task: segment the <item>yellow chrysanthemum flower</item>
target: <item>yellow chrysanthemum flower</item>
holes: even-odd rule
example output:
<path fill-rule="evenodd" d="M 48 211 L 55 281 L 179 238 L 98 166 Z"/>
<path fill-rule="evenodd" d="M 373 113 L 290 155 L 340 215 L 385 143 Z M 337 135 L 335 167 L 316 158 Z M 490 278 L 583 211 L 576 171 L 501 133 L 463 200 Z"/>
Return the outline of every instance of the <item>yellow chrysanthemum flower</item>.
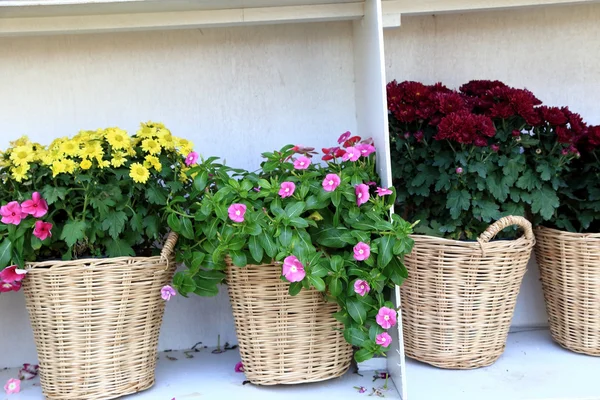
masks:
<path fill-rule="evenodd" d="M 162 165 L 158 157 L 150 155 L 149 155 L 145 157 L 145 159 L 144 166 L 148 168 L 153 167 L 157 172 L 161 172 L 162 168 Z"/>
<path fill-rule="evenodd" d="M 79 153 L 80 149 L 79 144 L 77 141 L 69 140 L 64 142 L 59 146 L 59 151 L 69 156 L 77 156 Z"/>
<path fill-rule="evenodd" d="M 56 177 L 58 174 L 63 173 L 66 171 L 65 165 L 63 161 L 54 161 L 52 164 L 51 168 L 53 175 L 53 177 Z"/>
<path fill-rule="evenodd" d="M 109 167 L 111 165 L 110 161 L 106 160 L 100 160 L 102 161 L 98 161 L 98 165 L 100 168 L 101 169 Z"/>
<path fill-rule="evenodd" d="M 106 138 L 108 142 L 112 147 L 113 149 L 117 150 L 126 149 L 131 146 L 131 141 L 126 131 L 122 130 L 118 128 L 107 128 L 106 131 Z"/>
<path fill-rule="evenodd" d="M 113 167 L 120 167 L 124 165 L 127 161 L 123 152 L 115 152 L 114 154 L 113 152 L 113 157 L 110 163 L 111 163 Z"/>
<path fill-rule="evenodd" d="M 22 137 L 14 141 L 11 141 L 9 146 L 15 148 L 13 147 L 25 146 L 30 144 L 30 140 L 29 140 L 28 136 L 22 136 Z"/>
<path fill-rule="evenodd" d="M 11 174 L 13 178 L 14 179 L 18 182 L 24 181 L 22 180 L 27 178 L 27 173 L 30 169 L 30 165 L 28 164 L 22 164 L 21 166 L 15 167 L 11 169 Z"/>
<path fill-rule="evenodd" d="M 91 168 L 92 166 L 92 162 L 88 159 L 84 159 L 80 164 L 80 168 L 83 170 L 87 170 Z"/>
<path fill-rule="evenodd" d="M 141 164 L 139 163 L 133 163 L 130 168 L 130 177 L 137 183 L 142 183 L 142 184 L 146 183 L 149 178 L 150 174 L 148 169 Z"/>
<path fill-rule="evenodd" d="M 29 145 L 22 145 L 14 148 L 11 153 L 10 158 L 14 165 L 18 166 L 26 164 L 33 160 L 34 154 L 32 147 Z"/>
<path fill-rule="evenodd" d="M 193 149 L 193 143 L 190 141 L 186 139 L 179 138 L 175 138 L 176 146 L 179 150 L 180 154 L 187 156 Z"/>
<path fill-rule="evenodd" d="M 104 153 L 101 145 L 99 141 L 95 140 L 85 143 L 83 148 L 80 153 L 81 158 L 92 158 L 101 159 Z"/>
<path fill-rule="evenodd" d="M 161 147 L 158 141 L 154 139 L 146 139 L 142 141 L 142 150 L 150 154 L 160 154 L 161 150 Z"/>
<path fill-rule="evenodd" d="M 65 159 L 61 161 L 64 166 L 64 172 L 69 174 L 73 174 L 77 166 L 76 162 L 74 160 L 70 159 Z"/>
<path fill-rule="evenodd" d="M 183 183 L 188 182 L 190 178 L 187 176 L 187 172 L 190 168 L 187 167 L 183 167 L 180 171 L 179 176 L 179 181 Z"/>

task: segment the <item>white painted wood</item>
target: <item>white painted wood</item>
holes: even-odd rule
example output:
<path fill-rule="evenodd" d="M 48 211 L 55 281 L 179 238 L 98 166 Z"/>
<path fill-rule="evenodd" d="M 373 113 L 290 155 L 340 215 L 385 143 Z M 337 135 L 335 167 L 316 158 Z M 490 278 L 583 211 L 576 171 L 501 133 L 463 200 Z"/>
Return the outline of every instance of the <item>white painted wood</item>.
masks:
<path fill-rule="evenodd" d="M 378 172 L 384 187 L 391 186 L 392 182 L 388 127 L 386 85 L 386 80 L 384 68 L 383 26 L 380 0 L 368 0 L 365 5 L 365 15 L 362 20 L 354 22 L 354 44 L 357 117 L 358 133 L 363 137 L 373 137 L 377 151 L 377 158 Z M 402 330 L 393 328 L 394 345 L 388 354 L 388 369 L 401 394 L 406 392 L 406 384 L 404 370 L 404 358 L 403 351 L 397 352 L 398 345 L 402 348 Z M 400 307 L 399 296 L 396 296 L 396 305 Z M 398 318 L 398 326 L 401 326 L 401 314 Z"/>
<path fill-rule="evenodd" d="M 232 1 L 208 1 L 174 0 L 169 2 L 153 0 L 147 0 L 75 2 L 60 0 L 49 3 L 37 1 L 26 2 L 16 1 L 0 2 L 0 35 L 8 36 L 106 32 L 212 27 L 297 22 L 333 21 L 357 19 L 363 16 L 363 3 L 359 0 L 326 0 Z"/>
<path fill-rule="evenodd" d="M 595 3 L 599 0 L 417 0 L 383 0 L 383 11 L 385 14 L 398 13 L 406 15 L 462 12 L 506 9 L 518 7 L 529 7 L 559 5 L 570 5 Z"/>

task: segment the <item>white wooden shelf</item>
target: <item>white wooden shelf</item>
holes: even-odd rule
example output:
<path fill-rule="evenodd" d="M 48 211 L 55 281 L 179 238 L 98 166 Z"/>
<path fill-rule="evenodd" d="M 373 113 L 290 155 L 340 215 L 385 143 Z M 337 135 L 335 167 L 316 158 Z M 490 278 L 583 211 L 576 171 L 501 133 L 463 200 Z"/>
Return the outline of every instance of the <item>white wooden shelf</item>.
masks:
<path fill-rule="evenodd" d="M 473 11 L 478 11 L 508 9 L 518 7 L 529 7 L 559 5 L 567 5 L 582 4 L 598 2 L 597 0 L 490 0 L 405 0 L 383 0 L 383 10 L 384 14 L 418 15 L 427 14 L 454 13 Z"/>

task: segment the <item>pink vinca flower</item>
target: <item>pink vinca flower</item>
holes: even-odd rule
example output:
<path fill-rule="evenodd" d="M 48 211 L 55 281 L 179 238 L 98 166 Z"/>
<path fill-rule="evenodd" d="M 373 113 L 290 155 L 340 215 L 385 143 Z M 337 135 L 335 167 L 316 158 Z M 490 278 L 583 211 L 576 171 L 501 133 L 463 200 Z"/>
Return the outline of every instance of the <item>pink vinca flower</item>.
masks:
<path fill-rule="evenodd" d="M 384 196 L 389 195 L 393 193 L 392 190 L 388 189 L 389 188 L 384 188 L 378 187 L 376 190 L 377 195 L 381 197 L 382 196 Z"/>
<path fill-rule="evenodd" d="M 36 221 L 33 233 L 36 237 L 43 241 L 44 240 L 52 236 L 51 230 L 53 226 L 51 223 L 44 222 L 40 220 Z"/>
<path fill-rule="evenodd" d="M 304 267 L 301 263 L 295 256 L 291 255 L 284 259 L 283 269 L 282 273 L 286 279 L 290 282 L 299 282 L 303 280 L 306 274 Z"/>
<path fill-rule="evenodd" d="M 236 373 L 241 373 L 245 372 L 244 367 L 242 362 L 241 361 L 237 363 L 236 364 L 234 369 Z"/>
<path fill-rule="evenodd" d="M 354 289 L 355 293 L 359 294 L 359 295 L 364 297 L 370 291 L 370 287 L 368 283 L 365 281 L 359 279 L 355 281 L 354 285 Z"/>
<path fill-rule="evenodd" d="M 381 307 L 376 317 L 376 321 L 378 325 L 379 325 L 384 329 L 388 329 L 396 325 L 396 311 L 387 307 Z"/>
<path fill-rule="evenodd" d="M 5 392 L 9 395 L 12 394 L 16 394 L 20 392 L 20 385 L 21 381 L 17 379 L 12 378 L 7 381 L 7 382 L 4 387 Z"/>
<path fill-rule="evenodd" d="M 1 282 L 0 280 L 0 293 L 3 293 L 13 291 L 18 292 L 21 287 L 21 282 Z"/>
<path fill-rule="evenodd" d="M 299 156 L 294 162 L 294 168 L 299 170 L 303 170 L 308 168 L 309 167 L 311 163 L 311 159 L 307 157 L 303 156 Z"/>
<path fill-rule="evenodd" d="M 363 261 L 369 258 L 370 254 L 370 246 L 364 242 L 360 242 L 355 245 L 353 249 L 354 253 L 354 258 L 359 261 Z"/>
<path fill-rule="evenodd" d="M 232 221 L 237 222 L 239 223 L 244 222 L 244 216 L 246 212 L 247 208 L 247 206 L 243 204 L 239 203 L 233 203 L 228 209 L 228 213 L 229 217 Z"/>
<path fill-rule="evenodd" d="M 387 348 L 391 344 L 392 340 L 391 336 L 386 332 L 383 332 L 376 336 L 376 344 L 380 345 Z"/>
<path fill-rule="evenodd" d="M 375 147 L 370 144 L 363 143 L 356 146 L 355 148 L 359 151 L 361 156 L 364 157 L 368 157 L 368 156 L 376 151 Z"/>
<path fill-rule="evenodd" d="M 33 379 L 38 375 L 39 369 L 39 365 L 27 364 L 23 364 L 23 367 L 19 370 L 18 374 L 18 378 L 21 380 L 29 380 Z"/>
<path fill-rule="evenodd" d="M 18 269 L 16 265 L 15 265 L 4 268 L 0 273 L 0 281 L 8 283 L 19 282 L 23 280 L 27 272 L 26 270 L 22 269 Z"/>
<path fill-rule="evenodd" d="M 176 291 L 169 285 L 165 285 L 161 290 L 161 296 L 163 300 L 168 301 L 170 300 L 172 296 L 176 296 Z"/>
<path fill-rule="evenodd" d="M 24 201 L 21 206 L 22 213 L 31 215 L 36 218 L 39 218 L 47 214 L 48 208 L 47 202 L 41 197 L 40 193 L 34 192 L 32 195 L 32 199 Z"/>
<path fill-rule="evenodd" d="M 282 198 L 284 198 L 292 196 L 294 192 L 296 187 L 294 183 L 292 182 L 283 182 L 280 187 L 280 189 L 278 193 Z"/>
<path fill-rule="evenodd" d="M 345 148 L 346 152 L 342 157 L 343 162 L 344 161 L 348 161 L 348 160 L 352 161 L 356 161 L 360 158 L 361 154 L 360 150 L 354 147 L 347 147 L 346 150 Z"/>
<path fill-rule="evenodd" d="M 10 224 L 19 225 L 21 221 L 27 214 L 23 214 L 21 207 L 18 202 L 14 201 L 0 207 L 0 214 L 2 217 L 1 222 L 5 224 Z"/>
<path fill-rule="evenodd" d="M 363 204 L 368 202 L 370 196 L 369 193 L 369 187 L 364 184 L 360 184 L 355 187 L 355 192 L 357 200 L 357 205 L 359 206 Z"/>
<path fill-rule="evenodd" d="M 343 143 L 349 139 L 351 135 L 351 132 L 348 131 L 344 133 L 338 138 L 338 144 L 342 144 Z"/>
<path fill-rule="evenodd" d="M 327 174 L 324 180 L 323 181 L 322 185 L 325 191 L 330 192 L 334 191 L 339 185 L 340 185 L 341 181 L 340 177 L 336 174 Z"/>
<path fill-rule="evenodd" d="M 198 153 L 191 151 L 187 156 L 185 160 L 185 164 L 188 166 L 190 166 L 197 163 L 197 161 L 199 157 Z"/>

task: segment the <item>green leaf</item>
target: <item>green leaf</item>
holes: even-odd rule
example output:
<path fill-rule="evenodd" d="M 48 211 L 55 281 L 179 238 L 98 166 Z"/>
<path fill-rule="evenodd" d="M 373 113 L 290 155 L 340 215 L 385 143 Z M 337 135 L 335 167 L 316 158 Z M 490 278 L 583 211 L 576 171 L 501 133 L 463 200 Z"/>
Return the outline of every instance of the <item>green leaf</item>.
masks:
<path fill-rule="evenodd" d="M 488 175 L 486 181 L 487 187 L 491 194 L 499 201 L 504 202 L 509 194 L 509 187 L 503 177 L 495 173 Z M 459 218 L 457 217 L 453 217 L 454 219 Z"/>
<path fill-rule="evenodd" d="M 526 170 L 523 174 L 517 181 L 516 184 L 517 187 L 528 191 L 532 191 L 540 188 L 541 184 L 539 178 L 530 170 Z"/>
<path fill-rule="evenodd" d="M 146 190 L 146 197 L 149 203 L 159 205 L 167 205 L 167 195 L 165 194 L 166 190 L 156 185 L 149 185 Z"/>
<path fill-rule="evenodd" d="M 388 235 L 384 235 L 386 236 L 382 236 L 379 242 L 378 248 L 377 263 L 379 267 L 384 267 L 388 265 L 394 256 L 393 254 L 393 250 L 395 242 L 395 237 Z"/>
<path fill-rule="evenodd" d="M 333 255 L 330 260 L 331 268 L 334 272 L 341 272 L 343 268 L 344 264 L 344 260 L 341 256 L 337 255 Z"/>
<path fill-rule="evenodd" d="M 302 287 L 302 282 L 294 282 L 289 285 L 289 294 L 292 296 L 296 296 L 301 291 Z"/>
<path fill-rule="evenodd" d="M 322 229 L 316 233 L 313 237 L 316 242 L 321 245 L 326 247 L 337 248 L 345 248 L 349 244 L 351 244 L 355 241 L 352 235 L 347 229 L 343 228 L 328 227 Z"/>
<path fill-rule="evenodd" d="M 127 221 L 127 215 L 122 211 L 111 211 L 105 218 L 102 222 L 102 229 L 108 232 L 113 239 L 117 239 L 124 228 Z"/>
<path fill-rule="evenodd" d="M 355 353 L 354 358 L 357 363 L 360 363 L 366 361 L 370 359 L 374 356 L 374 352 L 368 349 L 361 349 Z"/>
<path fill-rule="evenodd" d="M 115 257 L 136 256 L 135 252 L 131 246 L 125 241 L 121 239 L 109 241 L 106 244 L 107 257 Z"/>
<path fill-rule="evenodd" d="M 283 227 L 281 231 L 281 233 L 279 237 L 279 241 L 283 247 L 287 247 L 291 244 L 292 238 L 292 229 L 289 227 Z"/>
<path fill-rule="evenodd" d="M 202 252 L 192 252 L 192 257 L 190 261 L 190 265 L 187 266 L 190 270 L 190 274 L 194 274 L 197 273 L 201 266 L 206 256 L 206 254 Z"/>
<path fill-rule="evenodd" d="M 48 185 L 43 188 L 41 192 L 48 205 L 53 205 L 58 199 L 65 200 L 67 193 L 67 189 L 62 187 Z"/>
<path fill-rule="evenodd" d="M 481 162 L 475 162 L 470 165 L 469 164 L 468 172 L 471 173 L 477 173 L 481 178 L 485 179 L 487 176 L 487 169 L 485 164 Z"/>
<path fill-rule="evenodd" d="M 277 248 L 273 240 L 266 231 L 263 235 L 259 235 L 258 238 L 259 242 L 266 253 L 269 257 L 274 258 L 277 253 Z"/>
<path fill-rule="evenodd" d="M 559 199 L 554 190 L 550 187 L 546 185 L 541 189 L 533 191 L 531 194 L 532 197 L 531 210 L 534 214 L 540 214 L 544 220 L 548 220 L 552 218 L 554 214 L 555 209 L 560 205 Z"/>
<path fill-rule="evenodd" d="M 396 285 L 401 286 L 408 277 L 408 272 L 404 264 L 400 261 L 398 257 L 394 257 L 391 261 L 383 271 L 384 275 L 389 279 Z"/>
<path fill-rule="evenodd" d="M 453 219 L 458 219 L 458 218 L 463 210 L 465 211 L 469 209 L 471 196 L 468 191 L 464 190 L 454 190 L 449 193 L 446 203 L 446 207 L 449 208 L 451 215 Z"/>
<path fill-rule="evenodd" d="M 144 218 L 142 222 L 147 236 L 150 237 L 156 238 L 158 235 L 160 222 L 157 216 L 153 215 L 149 215 L 145 217 Z"/>
<path fill-rule="evenodd" d="M 4 269 L 6 267 L 10 264 L 11 258 L 12 249 L 12 245 L 11 241 L 7 238 L 0 244 L 0 270 Z"/>
<path fill-rule="evenodd" d="M 311 275 L 323 278 L 329 274 L 329 269 L 324 266 L 323 261 L 313 265 L 310 271 Z"/>
<path fill-rule="evenodd" d="M 130 219 L 130 225 L 133 232 L 137 232 L 142 233 L 143 231 L 142 218 L 141 213 L 137 212 L 132 215 Z"/>
<path fill-rule="evenodd" d="M 71 247 L 77 243 L 77 241 L 85 239 L 85 235 L 86 223 L 83 221 L 68 221 L 64 226 L 61 233 L 60 239 L 65 241 L 68 247 Z"/>
<path fill-rule="evenodd" d="M 299 217 L 295 217 L 290 220 L 290 224 L 295 227 L 298 228 L 305 228 L 309 226 L 308 222 L 304 219 Z"/>
<path fill-rule="evenodd" d="M 193 293 L 199 296 L 206 297 L 215 297 L 218 293 L 218 285 L 215 281 L 203 280 L 195 280 L 195 287 Z"/>
<path fill-rule="evenodd" d="M 179 218 L 176 214 L 170 214 L 167 219 L 168 224 L 171 229 L 172 230 L 178 233 L 182 232 L 181 231 L 181 222 Z"/>
<path fill-rule="evenodd" d="M 197 191 L 203 191 L 206 187 L 208 180 L 208 171 L 204 171 L 195 177 L 194 182 L 194 186 Z"/>
<path fill-rule="evenodd" d="M 341 190 L 334 190 L 331 195 L 331 199 L 333 204 L 336 208 L 340 206 L 341 200 L 342 195 Z"/>
<path fill-rule="evenodd" d="M 347 298 L 347 304 L 348 312 L 353 320 L 361 325 L 363 325 L 366 319 L 366 311 L 363 303 L 357 300 L 352 298 Z"/>
<path fill-rule="evenodd" d="M 194 239 L 194 233 L 192 225 L 190 218 L 184 217 L 183 216 L 182 221 L 181 234 L 186 238 L 191 240 Z"/>
<path fill-rule="evenodd" d="M 547 181 L 551 180 L 553 175 L 554 175 L 554 170 L 548 163 L 544 162 L 542 162 L 537 166 L 536 171 L 540 173 L 540 176 L 543 181 Z"/>
<path fill-rule="evenodd" d="M 244 267 L 248 265 L 247 258 L 246 254 L 244 252 L 240 251 L 231 251 L 230 254 L 234 265 L 238 266 L 239 267 Z"/>
<path fill-rule="evenodd" d="M 317 290 L 321 292 L 325 291 L 326 286 L 325 283 L 322 278 L 312 275 L 308 275 L 308 280 L 313 287 Z"/>
<path fill-rule="evenodd" d="M 343 289 L 341 280 L 339 278 L 335 277 L 331 277 L 331 279 L 329 285 L 329 289 L 331 296 L 335 297 L 339 296 L 342 292 Z"/>
<path fill-rule="evenodd" d="M 173 284 L 178 291 L 184 296 L 185 296 L 189 293 L 196 291 L 196 284 L 193 279 L 189 275 L 184 272 L 177 272 L 173 278 Z"/>
<path fill-rule="evenodd" d="M 291 203 L 287 205 L 285 209 L 285 213 L 288 218 L 292 219 L 296 217 L 299 217 L 305 209 L 306 205 L 304 202 L 294 202 L 296 203 Z"/>
<path fill-rule="evenodd" d="M 264 253 L 263 254 L 263 249 L 260 244 L 257 236 L 250 236 L 249 241 L 249 249 L 252 257 L 258 264 L 262 261 Z"/>
<path fill-rule="evenodd" d="M 349 328 L 344 329 L 344 337 L 347 342 L 355 346 L 360 346 L 362 345 L 364 341 L 368 339 L 366 333 L 361 330 L 356 328 L 351 327 Z"/>

